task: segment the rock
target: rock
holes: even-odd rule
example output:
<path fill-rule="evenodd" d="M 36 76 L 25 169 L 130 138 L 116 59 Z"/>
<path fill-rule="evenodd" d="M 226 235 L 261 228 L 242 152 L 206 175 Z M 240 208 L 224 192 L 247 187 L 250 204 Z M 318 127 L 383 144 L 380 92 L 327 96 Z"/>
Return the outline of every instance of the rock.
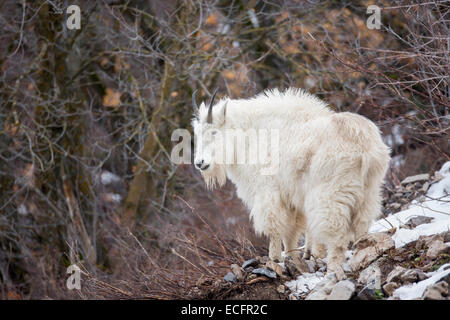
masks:
<path fill-rule="evenodd" d="M 421 270 L 419 269 L 406 269 L 400 266 L 396 266 L 388 275 L 386 279 L 387 283 L 391 282 L 406 283 L 413 283 L 419 281 L 421 281 L 427 278 L 426 274 Z"/>
<path fill-rule="evenodd" d="M 443 241 L 442 237 L 439 238 L 432 241 L 428 244 L 428 249 L 426 255 L 427 258 L 431 259 L 435 259 L 440 255 L 450 249 L 450 247 L 446 246 Z"/>
<path fill-rule="evenodd" d="M 450 231 L 445 232 L 442 236 L 443 236 L 443 242 L 447 243 L 450 242 Z"/>
<path fill-rule="evenodd" d="M 290 277 L 295 279 L 300 273 L 297 269 L 295 265 L 292 260 L 285 259 L 284 263 L 285 269 L 287 273 Z"/>
<path fill-rule="evenodd" d="M 401 204 L 396 202 L 389 205 L 395 210 L 399 209 L 401 208 Z"/>
<path fill-rule="evenodd" d="M 422 281 L 428 278 L 428 277 L 423 271 L 419 269 L 415 269 L 418 279 L 418 281 Z"/>
<path fill-rule="evenodd" d="M 266 277 L 270 278 L 275 279 L 277 278 L 277 274 L 273 271 L 267 270 L 269 269 L 261 268 L 257 268 L 252 271 L 253 274 L 266 276 Z"/>
<path fill-rule="evenodd" d="M 296 258 L 292 260 L 299 272 L 300 271 L 302 273 L 307 273 L 311 272 L 310 270 L 310 266 L 308 265 L 307 260 L 306 260 L 302 258 Z"/>
<path fill-rule="evenodd" d="M 388 234 L 379 232 L 370 234 L 360 240 L 355 244 L 356 248 L 355 252 L 352 257 L 349 261 L 349 265 L 352 270 L 356 271 L 367 266 L 387 250 L 393 248 L 395 244 L 391 237 Z"/>
<path fill-rule="evenodd" d="M 324 279 L 315 286 L 313 290 L 306 296 L 305 300 L 326 300 L 328 296 L 331 292 L 337 281 L 336 277 L 333 275 L 327 275 Z"/>
<path fill-rule="evenodd" d="M 281 293 L 279 294 L 284 294 L 285 292 L 285 286 L 283 285 L 279 285 L 277 288 L 277 292 Z"/>
<path fill-rule="evenodd" d="M 232 264 L 231 267 L 231 269 L 234 275 L 236 276 L 237 280 L 242 280 L 243 278 L 243 272 L 241 267 L 236 264 Z"/>
<path fill-rule="evenodd" d="M 395 290 L 401 286 L 398 283 L 394 282 L 387 282 L 383 287 L 383 289 L 388 296 L 392 296 Z"/>
<path fill-rule="evenodd" d="M 361 250 L 370 247 L 377 246 L 381 248 L 386 247 L 391 248 L 392 246 L 393 241 L 389 235 L 385 233 L 381 232 L 377 232 L 379 233 L 372 233 L 365 236 L 359 240 L 355 243 L 355 248 Z"/>
<path fill-rule="evenodd" d="M 270 260 L 268 256 L 261 256 L 263 257 L 259 257 L 259 259 L 260 263 L 265 264 Z"/>
<path fill-rule="evenodd" d="M 386 279 L 386 282 L 392 282 L 399 281 L 400 279 L 401 274 L 405 271 L 406 271 L 406 269 L 400 266 L 396 266 L 388 275 Z"/>
<path fill-rule="evenodd" d="M 444 177 L 445 176 L 438 171 L 435 171 L 434 175 L 432 179 L 432 182 L 437 182 L 443 179 Z"/>
<path fill-rule="evenodd" d="M 224 276 L 224 280 L 228 282 L 235 283 L 237 279 L 236 275 L 231 272 L 229 272 Z"/>
<path fill-rule="evenodd" d="M 322 270 L 323 273 L 326 269 L 326 265 L 324 261 L 322 259 L 318 258 L 314 261 L 316 261 L 317 266 L 319 269 L 323 268 L 323 272 Z"/>
<path fill-rule="evenodd" d="M 429 223 L 434 219 L 429 217 L 423 216 L 416 216 L 418 217 L 413 217 L 406 222 L 405 225 L 409 226 L 410 228 L 414 228 L 418 226 L 419 225 Z"/>
<path fill-rule="evenodd" d="M 420 235 L 419 240 L 423 241 L 423 243 L 427 246 L 429 246 L 433 241 L 437 240 L 444 241 L 444 239 L 442 235 L 440 234 L 433 234 L 435 235 L 425 236 L 421 236 Z"/>
<path fill-rule="evenodd" d="M 268 268 L 270 270 L 275 271 L 276 274 L 281 277 L 283 273 L 283 267 L 279 264 L 273 261 L 269 260 L 266 264 L 266 268 Z"/>
<path fill-rule="evenodd" d="M 293 259 L 293 258 L 289 256 L 285 258 L 284 264 L 287 272 L 290 276 L 294 278 L 301 274 L 310 272 L 310 268 L 306 262 L 307 261 L 302 258 L 297 258 Z"/>
<path fill-rule="evenodd" d="M 413 176 L 410 176 L 404 179 L 401 183 L 403 185 L 404 185 L 421 181 L 426 181 L 430 179 L 430 175 L 426 173 L 425 174 L 421 174 Z"/>
<path fill-rule="evenodd" d="M 358 280 L 358 283 L 368 287 L 370 289 L 381 289 L 381 271 L 379 266 L 377 262 L 375 262 L 370 265 L 360 273 Z"/>
<path fill-rule="evenodd" d="M 404 283 L 410 283 L 417 282 L 419 277 L 418 276 L 418 270 L 412 269 L 408 269 L 410 270 L 406 270 L 400 277 L 400 281 Z"/>
<path fill-rule="evenodd" d="M 247 276 L 247 280 L 252 280 L 258 277 L 257 276 L 256 274 L 250 274 Z"/>
<path fill-rule="evenodd" d="M 426 300 L 441 300 L 448 296 L 448 286 L 447 282 L 443 281 L 441 281 L 429 286 L 428 286 L 423 295 L 422 298 Z"/>
<path fill-rule="evenodd" d="M 371 288 L 370 288 L 366 286 L 361 290 L 358 293 L 355 299 L 358 300 L 376 300 L 377 298 L 375 289 Z"/>
<path fill-rule="evenodd" d="M 352 281 L 348 280 L 342 280 L 337 283 L 333 288 L 330 294 L 327 299 L 328 300 L 348 300 L 351 298 L 355 291 L 355 285 Z"/>
<path fill-rule="evenodd" d="M 257 267 L 259 263 L 259 260 L 255 258 L 251 259 L 250 259 L 246 261 L 242 264 L 242 268 L 245 270 L 248 267 Z"/>
<path fill-rule="evenodd" d="M 307 300 L 326 300 L 328 296 L 328 294 L 326 292 L 322 291 L 313 291 L 304 299 Z"/>
<path fill-rule="evenodd" d="M 400 266 L 396 266 L 388 275 L 386 279 L 386 282 L 390 282 L 409 283 L 417 282 L 420 278 L 426 277 L 424 273 L 420 270 L 416 269 L 406 269 Z"/>
<path fill-rule="evenodd" d="M 305 261 L 309 268 L 309 272 L 311 273 L 315 273 L 316 269 L 316 263 L 312 260 L 305 260 Z"/>

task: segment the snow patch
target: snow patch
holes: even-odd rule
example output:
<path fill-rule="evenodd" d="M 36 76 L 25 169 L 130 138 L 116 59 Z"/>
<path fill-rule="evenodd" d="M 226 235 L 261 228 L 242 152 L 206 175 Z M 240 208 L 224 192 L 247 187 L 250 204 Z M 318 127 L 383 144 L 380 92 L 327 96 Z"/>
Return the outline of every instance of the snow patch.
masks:
<path fill-rule="evenodd" d="M 403 130 L 402 126 L 396 124 L 391 128 L 391 133 L 383 137 L 383 139 L 388 146 L 392 148 L 396 147 L 397 146 L 402 145 L 406 142 L 405 141 L 403 137 L 403 133 L 402 130 Z"/>
<path fill-rule="evenodd" d="M 437 282 L 443 278 L 450 274 L 450 262 L 441 266 L 437 271 L 428 273 L 427 274 L 430 278 L 419 282 L 404 286 L 399 288 L 394 291 L 393 296 L 402 300 L 409 300 L 414 299 L 421 298 L 423 294 L 427 287 Z"/>
<path fill-rule="evenodd" d="M 317 284 L 324 280 L 324 275 L 320 271 L 315 273 L 305 273 L 297 277 L 297 279 L 286 282 L 285 285 L 292 291 L 295 296 L 299 296 L 300 295 L 305 294 L 314 289 Z"/>
<path fill-rule="evenodd" d="M 369 231 L 370 233 L 383 232 L 394 228 L 398 229 L 392 237 L 395 243 L 396 249 L 418 239 L 421 236 L 427 236 L 442 233 L 450 230 L 450 161 L 445 163 L 439 172 L 444 178 L 431 186 L 427 193 L 426 200 L 422 202 L 415 200 L 411 203 L 409 209 L 399 212 L 388 217 L 374 222 Z M 413 229 L 401 228 L 409 219 L 417 216 L 425 216 L 434 219 L 429 223 L 419 225 Z"/>
<path fill-rule="evenodd" d="M 103 171 L 101 174 L 101 183 L 105 185 L 106 185 L 113 183 L 118 182 L 122 179 L 120 177 L 113 173 L 108 171 Z"/>

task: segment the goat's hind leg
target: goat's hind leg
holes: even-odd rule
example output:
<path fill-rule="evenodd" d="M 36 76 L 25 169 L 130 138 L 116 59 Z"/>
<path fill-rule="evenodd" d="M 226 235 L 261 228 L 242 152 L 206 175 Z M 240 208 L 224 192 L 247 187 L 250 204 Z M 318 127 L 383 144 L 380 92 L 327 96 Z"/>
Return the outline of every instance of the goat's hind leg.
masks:
<path fill-rule="evenodd" d="M 308 260 L 311 258 L 312 246 L 312 238 L 309 232 L 307 232 L 306 231 L 305 236 L 304 252 L 303 257 L 304 259 Z"/>
<path fill-rule="evenodd" d="M 342 265 L 345 261 L 345 251 L 349 243 L 350 227 L 351 214 L 350 213 L 350 206 L 334 201 L 329 205 L 320 205 L 328 202 L 324 201 L 317 201 L 313 210 L 315 210 L 314 219 L 310 226 L 312 231 L 314 229 L 314 239 L 320 239 L 326 245 L 327 257 L 327 268 L 328 272 L 334 272 L 338 280 L 341 280 L 345 278 L 345 274 Z M 315 250 L 317 250 L 319 244 L 314 244 Z M 324 251 L 321 247 L 319 251 Z M 317 254 L 323 254 L 322 252 Z"/>
<path fill-rule="evenodd" d="M 283 235 L 283 240 L 286 256 L 291 258 L 297 270 L 301 273 L 309 273 L 310 271 L 309 267 L 303 259 L 300 259 L 300 256 L 298 246 L 298 241 L 302 232 L 304 232 L 304 228 L 300 225 L 294 225 L 289 227 L 287 233 Z"/>

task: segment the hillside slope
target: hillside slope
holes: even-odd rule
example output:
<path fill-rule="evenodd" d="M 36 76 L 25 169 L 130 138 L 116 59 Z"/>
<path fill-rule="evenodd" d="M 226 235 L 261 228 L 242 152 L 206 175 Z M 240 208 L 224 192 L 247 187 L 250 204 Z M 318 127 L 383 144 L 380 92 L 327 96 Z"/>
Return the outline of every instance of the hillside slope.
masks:
<path fill-rule="evenodd" d="M 297 271 L 290 259 L 286 259 L 281 263 L 273 263 L 266 257 L 255 257 L 246 261 L 240 266 L 233 264 L 225 277 L 214 282 L 199 283 L 192 292 L 192 298 L 223 299 L 298 299 L 314 300 L 335 299 L 399 299 L 403 300 L 418 299 L 450 299 L 448 288 L 450 281 L 450 162 L 446 162 L 434 175 L 423 174 L 406 178 L 384 199 L 385 211 L 393 213 L 374 222 L 367 236 L 356 243 L 346 252 L 347 260 L 344 267 L 348 279 L 338 282 L 333 274 L 326 275 L 326 261 L 320 259 L 302 260 L 304 264 L 302 272 Z M 410 203 L 405 205 L 405 198 Z M 299 248 L 300 256 L 303 248 Z"/>

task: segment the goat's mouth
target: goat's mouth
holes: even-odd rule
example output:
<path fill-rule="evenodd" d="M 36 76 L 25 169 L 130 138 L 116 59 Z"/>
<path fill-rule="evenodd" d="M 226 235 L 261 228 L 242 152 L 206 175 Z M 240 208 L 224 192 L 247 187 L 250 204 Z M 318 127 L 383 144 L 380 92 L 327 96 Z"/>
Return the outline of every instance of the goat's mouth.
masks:
<path fill-rule="evenodd" d="M 201 171 L 203 171 L 207 170 L 210 166 L 211 165 L 207 164 L 200 168 Z"/>

